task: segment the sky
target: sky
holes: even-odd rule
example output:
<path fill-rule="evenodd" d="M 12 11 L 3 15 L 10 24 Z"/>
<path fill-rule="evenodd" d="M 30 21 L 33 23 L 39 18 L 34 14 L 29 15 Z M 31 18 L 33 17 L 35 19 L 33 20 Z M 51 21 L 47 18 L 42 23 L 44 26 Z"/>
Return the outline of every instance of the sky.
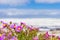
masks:
<path fill-rule="evenodd" d="M 0 0 L 0 18 L 60 18 L 60 0 Z"/>

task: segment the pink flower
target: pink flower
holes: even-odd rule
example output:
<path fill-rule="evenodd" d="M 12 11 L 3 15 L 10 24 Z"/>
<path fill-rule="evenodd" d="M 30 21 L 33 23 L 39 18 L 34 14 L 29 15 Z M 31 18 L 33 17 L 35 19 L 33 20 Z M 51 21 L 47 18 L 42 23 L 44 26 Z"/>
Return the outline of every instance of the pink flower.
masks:
<path fill-rule="evenodd" d="M 11 24 L 10 27 L 11 28 L 15 29 L 17 27 L 16 24 Z"/>
<path fill-rule="evenodd" d="M 16 32 L 20 32 L 23 28 L 22 26 L 17 26 L 15 30 Z"/>
<path fill-rule="evenodd" d="M 38 40 L 40 39 L 36 36 L 32 38 L 34 39 L 32 40 Z"/>
<path fill-rule="evenodd" d="M 12 36 L 12 32 L 9 32 L 7 36 L 8 39 L 9 37 L 9 40 Z"/>
<path fill-rule="evenodd" d="M 3 28 L 7 27 L 7 23 L 3 23 Z"/>
<path fill-rule="evenodd" d="M 27 27 L 29 31 L 31 31 L 36 30 L 36 31 L 40 29 L 33 27 L 28 27 L 30 26 Z"/>
<path fill-rule="evenodd" d="M 46 34 L 45 33 L 44 38 L 48 38 L 50 36 L 47 31 Z"/>
<path fill-rule="evenodd" d="M 4 29 L 7 25 L 7 23 L 6 23 L 2 21 L 1 20 L 2 26 Z"/>
<path fill-rule="evenodd" d="M 31 31 L 34 29 L 32 27 L 28 27 L 28 30 Z"/>
<path fill-rule="evenodd" d="M 0 40 L 4 40 L 5 36 L 4 34 L 0 34 Z"/>
<path fill-rule="evenodd" d="M 23 22 L 22 21 L 20 26 L 25 27 L 26 27 L 26 24 Z"/>
<path fill-rule="evenodd" d="M 60 37 L 58 35 L 58 40 L 60 40 Z"/>
<path fill-rule="evenodd" d="M 23 22 L 21 22 L 21 25 L 27 25 Z"/>
<path fill-rule="evenodd" d="M 10 40 L 18 40 L 17 37 L 13 36 Z"/>

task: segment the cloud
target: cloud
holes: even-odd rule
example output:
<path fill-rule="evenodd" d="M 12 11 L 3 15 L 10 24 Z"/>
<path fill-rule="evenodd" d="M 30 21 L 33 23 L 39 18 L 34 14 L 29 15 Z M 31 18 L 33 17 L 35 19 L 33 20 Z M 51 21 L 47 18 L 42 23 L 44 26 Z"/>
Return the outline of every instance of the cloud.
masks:
<path fill-rule="evenodd" d="M 36 3 L 56 3 L 60 2 L 60 0 L 35 0 Z"/>
<path fill-rule="evenodd" d="M 47 9 L 0 9 L 0 13 L 2 13 L 6 15 L 11 16 L 24 15 L 34 15 L 32 16 L 37 15 L 37 16 L 40 15 L 44 15 L 53 16 L 60 15 L 60 10 L 55 10 L 49 9 L 51 10 Z"/>
<path fill-rule="evenodd" d="M 0 10 L 1 13 L 5 12 L 3 13 L 10 16 L 13 15 L 38 15 L 36 14 L 40 11 L 32 9 L 31 9 L 4 9 Z M 36 12 L 35 13 L 35 11 L 36 11 Z"/>
<path fill-rule="evenodd" d="M 60 10 L 54 10 L 50 9 L 52 10 L 42 10 L 41 12 L 46 14 L 47 15 L 59 15 L 60 14 Z"/>
<path fill-rule="evenodd" d="M 0 4 L 5 4 L 12 5 L 16 6 L 14 5 L 22 5 L 30 3 L 29 2 L 29 0 L 0 0 Z"/>

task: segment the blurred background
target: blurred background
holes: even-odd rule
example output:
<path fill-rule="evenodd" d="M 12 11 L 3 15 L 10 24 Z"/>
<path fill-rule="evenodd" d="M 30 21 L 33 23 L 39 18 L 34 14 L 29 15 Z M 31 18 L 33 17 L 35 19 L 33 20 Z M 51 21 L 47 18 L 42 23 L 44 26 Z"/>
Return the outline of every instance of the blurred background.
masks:
<path fill-rule="evenodd" d="M 17 22 L 21 21 L 26 22 L 28 24 L 34 25 L 47 26 L 56 26 L 54 25 L 59 26 L 60 26 L 60 0 L 0 0 L 0 20 L 6 21 L 10 21 L 8 20 L 13 21 L 17 21 L 15 22 L 19 21 Z"/>

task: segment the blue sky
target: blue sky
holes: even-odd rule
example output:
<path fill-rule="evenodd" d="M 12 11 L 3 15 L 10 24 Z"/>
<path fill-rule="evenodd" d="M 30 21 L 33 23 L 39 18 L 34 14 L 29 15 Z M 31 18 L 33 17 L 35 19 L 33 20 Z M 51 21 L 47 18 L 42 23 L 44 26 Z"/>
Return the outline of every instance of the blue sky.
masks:
<path fill-rule="evenodd" d="M 0 15 L 1 13 L 0 18 L 60 18 L 60 0 L 0 0 Z"/>

